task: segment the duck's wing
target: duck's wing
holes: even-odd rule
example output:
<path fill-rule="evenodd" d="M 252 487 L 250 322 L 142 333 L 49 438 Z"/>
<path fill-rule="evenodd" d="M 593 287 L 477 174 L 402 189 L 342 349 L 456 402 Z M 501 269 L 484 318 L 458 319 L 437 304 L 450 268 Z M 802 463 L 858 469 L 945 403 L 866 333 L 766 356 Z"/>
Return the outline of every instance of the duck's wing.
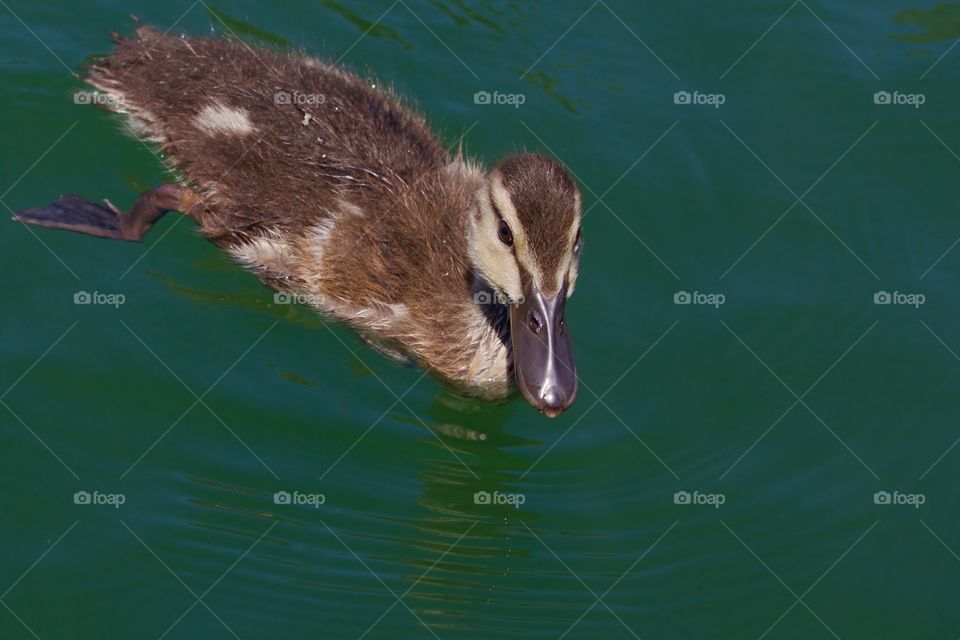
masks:
<path fill-rule="evenodd" d="M 394 94 L 347 72 L 308 56 L 251 48 L 244 43 L 218 38 L 190 38 L 165 35 L 148 27 L 141 27 L 132 38 L 118 38 L 115 53 L 96 61 L 88 70 L 87 81 L 105 94 L 96 100 L 129 117 L 129 130 L 138 137 L 158 144 L 166 159 L 186 183 L 210 200 L 200 223 L 208 236 L 225 244 L 266 233 L 296 233 L 323 223 L 330 210 L 345 201 L 362 208 L 399 195 L 426 174 L 444 166 L 446 154 L 420 115 L 403 105 Z"/>

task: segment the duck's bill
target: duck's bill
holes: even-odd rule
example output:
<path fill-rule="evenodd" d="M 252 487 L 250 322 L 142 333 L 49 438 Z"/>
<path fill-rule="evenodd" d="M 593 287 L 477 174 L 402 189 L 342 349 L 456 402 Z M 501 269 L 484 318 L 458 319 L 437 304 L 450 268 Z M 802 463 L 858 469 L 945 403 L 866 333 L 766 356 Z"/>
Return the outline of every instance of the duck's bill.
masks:
<path fill-rule="evenodd" d="M 529 403 L 549 417 L 555 417 L 571 406 L 577 396 L 578 384 L 570 336 L 565 318 L 566 286 L 551 298 L 545 297 L 534 285 L 522 303 L 510 306 L 511 335 L 515 377 L 518 388 Z"/>

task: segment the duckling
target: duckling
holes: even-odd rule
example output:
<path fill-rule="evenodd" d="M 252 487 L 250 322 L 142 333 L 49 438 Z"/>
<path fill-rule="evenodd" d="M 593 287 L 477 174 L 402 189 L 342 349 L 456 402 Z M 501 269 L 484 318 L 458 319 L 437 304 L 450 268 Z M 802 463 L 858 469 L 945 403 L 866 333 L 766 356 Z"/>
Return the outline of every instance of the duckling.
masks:
<path fill-rule="evenodd" d="M 227 39 L 175 37 L 141 25 L 131 37 L 115 36 L 115 52 L 92 61 L 83 79 L 109 99 L 96 101 L 125 116 L 134 136 L 158 146 L 178 180 L 143 193 L 128 213 L 69 194 L 46 207 L 18 211 L 14 218 L 25 223 L 137 243 L 167 211 L 180 211 L 195 220 L 202 234 L 269 286 L 311 306 L 325 317 L 345 323 L 390 354 L 406 356 L 465 394 L 500 399 L 517 387 L 529 403 L 554 418 L 573 404 L 579 387 L 564 307 L 577 282 L 582 243 L 580 191 L 567 170 L 554 159 L 530 152 L 509 157 L 486 172 L 478 163 L 446 151 L 421 116 L 394 93 L 337 66 L 306 55 L 262 49 Z"/>

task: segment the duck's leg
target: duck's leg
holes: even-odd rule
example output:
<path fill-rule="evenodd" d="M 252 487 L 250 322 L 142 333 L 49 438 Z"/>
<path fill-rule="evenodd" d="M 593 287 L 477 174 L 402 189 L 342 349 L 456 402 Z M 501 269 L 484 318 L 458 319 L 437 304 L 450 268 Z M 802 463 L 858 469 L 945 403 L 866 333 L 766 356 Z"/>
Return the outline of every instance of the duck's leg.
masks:
<path fill-rule="evenodd" d="M 47 207 L 22 210 L 15 213 L 15 219 L 25 223 L 51 228 L 68 230 L 100 237 L 139 242 L 156 221 L 169 211 L 180 211 L 190 216 L 192 207 L 200 201 L 201 197 L 189 188 L 182 185 L 169 183 L 143 193 L 128 214 L 122 213 L 107 200 L 103 206 L 72 194 L 62 197 Z"/>

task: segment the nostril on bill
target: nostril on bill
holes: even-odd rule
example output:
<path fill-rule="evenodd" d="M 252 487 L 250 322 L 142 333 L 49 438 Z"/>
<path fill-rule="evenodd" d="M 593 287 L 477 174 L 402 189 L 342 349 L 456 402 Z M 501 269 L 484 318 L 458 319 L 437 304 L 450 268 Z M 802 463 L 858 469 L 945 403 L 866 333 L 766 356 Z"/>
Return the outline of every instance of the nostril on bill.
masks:
<path fill-rule="evenodd" d="M 532 332 L 539 335 L 542 331 L 543 327 L 543 321 L 539 313 L 535 310 L 531 310 L 528 315 L 528 326 Z"/>

